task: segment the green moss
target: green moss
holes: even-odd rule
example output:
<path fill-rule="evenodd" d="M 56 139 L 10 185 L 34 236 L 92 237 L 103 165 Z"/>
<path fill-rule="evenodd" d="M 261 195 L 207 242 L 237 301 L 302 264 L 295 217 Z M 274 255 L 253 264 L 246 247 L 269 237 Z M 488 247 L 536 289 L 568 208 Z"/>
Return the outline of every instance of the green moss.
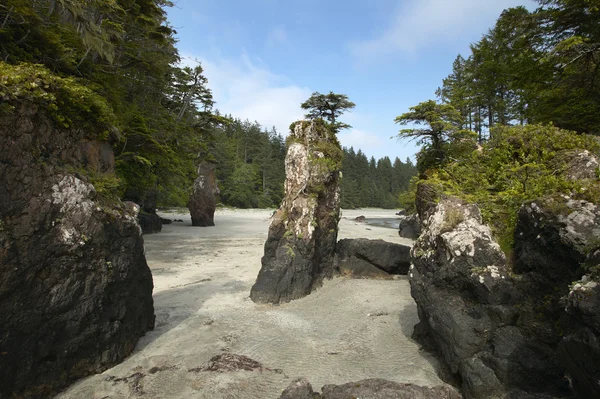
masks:
<path fill-rule="evenodd" d="M 0 111 L 4 113 L 13 112 L 17 103 L 30 102 L 45 108 L 57 125 L 64 128 L 70 128 L 85 129 L 88 133 L 89 137 L 106 139 L 115 120 L 112 110 L 103 97 L 95 93 L 92 89 L 81 84 L 76 79 L 59 77 L 43 66 L 32 64 L 11 65 L 0 61 L 0 99 L 4 103 Z"/>
<path fill-rule="evenodd" d="M 443 232 L 447 232 L 453 230 L 457 226 L 464 221 L 464 214 L 463 210 L 457 207 L 450 207 L 445 211 L 444 220 L 440 230 Z"/>

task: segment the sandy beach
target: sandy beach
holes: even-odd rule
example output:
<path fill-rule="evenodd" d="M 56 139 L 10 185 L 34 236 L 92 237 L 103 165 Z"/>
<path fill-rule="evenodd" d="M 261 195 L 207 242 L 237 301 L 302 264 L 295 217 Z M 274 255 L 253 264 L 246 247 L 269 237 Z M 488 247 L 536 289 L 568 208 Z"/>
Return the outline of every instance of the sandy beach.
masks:
<path fill-rule="evenodd" d="M 308 297 L 278 306 L 254 304 L 249 298 L 249 291 L 258 273 L 272 210 L 241 210 L 219 209 L 215 216 L 216 226 L 207 228 L 192 227 L 189 214 L 161 213 L 164 218 L 184 220 L 164 226 L 160 234 L 144 236 L 147 260 L 153 274 L 156 328 L 140 340 L 133 354 L 122 363 L 100 374 L 82 380 L 56 397 L 61 399 L 100 398 L 276 398 L 295 377 L 306 377 L 316 389 L 329 383 L 341 383 L 374 377 L 422 385 L 436 385 L 441 383 L 434 370 L 433 360 L 410 339 L 413 327 L 418 320 L 416 307 L 410 295 L 408 282 L 404 277 L 393 280 L 358 280 L 334 278 Z M 353 220 L 360 215 L 370 218 L 394 218 L 394 210 L 363 209 L 342 211 L 339 238 L 377 238 L 410 245 L 411 241 L 399 237 L 395 229 L 368 225 Z M 216 372 L 203 370 L 212 357 L 226 353 L 246 356 L 262 364 L 262 368 L 251 371 Z"/>

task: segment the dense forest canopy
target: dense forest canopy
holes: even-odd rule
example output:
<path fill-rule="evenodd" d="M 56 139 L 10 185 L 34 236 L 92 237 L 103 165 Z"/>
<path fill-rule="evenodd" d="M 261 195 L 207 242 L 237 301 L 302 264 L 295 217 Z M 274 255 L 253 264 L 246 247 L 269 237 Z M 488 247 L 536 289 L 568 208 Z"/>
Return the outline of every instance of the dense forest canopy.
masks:
<path fill-rule="evenodd" d="M 69 112 L 58 113 L 62 127 L 84 127 L 83 120 L 96 121 L 84 107 L 93 107 L 95 117 L 106 114 L 106 123 L 115 127 L 110 136 L 115 152 L 117 178 L 94 171 L 85 171 L 101 193 L 142 203 L 148 199 L 164 206 L 185 206 L 198 164 L 202 162 L 216 162 L 222 203 L 238 207 L 277 207 L 283 196 L 285 141 L 282 135 L 273 128 L 269 130 L 255 122 L 243 121 L 231 116 L 224 117 L 213 109 L 214 101 L 201 64 L 194 67 L 181 67 L 175 38 L 176 32 L 166 19 L 165 7 L 173 6 L 171 2 L 159 0 L 67 1 L 40 1 L 8 0 L 0 4 L 0 50 L 2 76 L 0 95 L 7 99 L 12 91 L 33 91 L 31 84 L 47 85 L 55 78 L 67 78 L 65 84 L 75 96 L 83 86 L 97 97 L 86 97 L 87 104 L 80 107 L 68 95 L 54 104 L 41 96 L 34 98 L 48 107 L 69 108 Z M 380 205 L 393 208 L 398 192 L 407 185 L 385 182 L 390 172 L 380 172 L 387 177 L 371 181 L 379 188 L 374 192 L 370 186 L 344 186 L 346 206 Z M 337 130 L 350 126 L 336 120 L 342 112 L 355 106 L 345 95 L 329 94 L 310 97 L 304 105 L 311 117 L 325 118 Z M 352 149 L 345 164 L 349 176 L 358 176 L 354 153 Z M 376 163 L 391 164 L 389 158 Z M 374 164 L 369 174 L 373 175 L 377 169 Z M 396 159 L 396 169 L 403 163 Z"/>
<path fill-rule="evenodd" d="M 165 8 L 174 5 L 166 0 L 49 1 L 4 0 L 0 6 L 0 52 L 1 66 L 0 95 L 4 101 L 15 93 L 28 93 L 31 99 L 46 105 L 61 126 L 84 128 L 92 113 L 110 128 L 102 129 L 103 139 L 110 139 L 115 151 L 117 178 L 94 171 L 86 171 L 98 190 L 108 195 L 141 202 L 154 197 L 161 205 L 185 205 L 199 162 L 215 162 L 223 204 L 241 207 L 278 206 L 283 194 L 285 140 L 281 133 L 258 124 L 219 114 L 201 64 L 182 68 L 176 44 L 176 31 L 167 21 Z M 424 147 L 418 155 L 418 167 L 422 178 L 431 170 L 443 168 L 469 152 L 470 141 L 476 137 L 479 144 L 494 138 L 495 127 L 543 123 L 580 133 L 600 134 L 600 2 L 596 0 L 537 0 L 541 7 L 532 11 L 522 7 L 505 10 L 496 23 L 478 42 L 472 44 L 470 55 L 457 57 L 448 76 L 437 91 L 438 100 L 421 103 L 396 118 L 396 122 L 407 127 L 400 132 L 401 136 L 420 140 Z M 376 160 L 353 148 L 344 149 L 342 199 L 344 207 L 377 206 L 395 208 L 417 170 L 412 162 L 386 157 Z M 338 120 L 341 113 L 356 107 L 345 94 L 315 92 L 302 106 L 310 117 L 324 119 L 336 131 L 350 126 Z M 60 78 L 62 92 L 46 98 L 41 87 L 49 87 Z M 0 112 L 12 112 L 3 100 Z"/>
<path fill-rule="evenodd" d="M 568 177 L 573 157 L 584 157 L 600 152 L 600 57 L 600 0 L 540 0 L 541 7 L 532 13 L 523 7 L 504 10 L 496 24 L 478 42 L 471 45 L 471 54 L 466 58 L 459 55 L 453 63 L 452 72 L 437 91 L 439 102 L 431 100 L 420 103 L 395 119 L 401 125 L 413 122 L 416 127 L 399 130 L 399 138 L 417 139 L 423 145 L 417 156 L 419 177 L 412 181 L 409 192 L 401 196 L 401 202 L 409 208 L 414 204 L 417 185 L 422 182 L 439 189 L 440 194 L 453 195 L 480 206 L 486 223 L 490 223 L 505 250 L 511 252 L 518 210 L 524 202 L 558 195 L 595 202 L 600 201 L 599 170 L 595 179 L 575 179 Z"/>

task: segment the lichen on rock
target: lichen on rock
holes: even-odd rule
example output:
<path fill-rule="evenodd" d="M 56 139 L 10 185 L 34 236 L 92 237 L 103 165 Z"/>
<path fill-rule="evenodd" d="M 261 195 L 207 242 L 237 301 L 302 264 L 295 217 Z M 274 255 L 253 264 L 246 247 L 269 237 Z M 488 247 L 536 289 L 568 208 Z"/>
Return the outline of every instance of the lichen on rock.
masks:
<path fill-rule="evenodd" d="M 287 140 L 288 148 L 285 163 L 286 177 L 284 198 L 280 207 L 273 216 L 262 262 L 262 267 L 251 291 L 252 301 L 275 303 L 292 300 L 307 295 L 326 278 L 331 277 L 334 271 L 333 260 L 337 236 L 340 206 L 340 188 L 342 151 L 335 135 L 322 122 L 323 121 L 299 121 L 292 125 L 293 130 Z"/>

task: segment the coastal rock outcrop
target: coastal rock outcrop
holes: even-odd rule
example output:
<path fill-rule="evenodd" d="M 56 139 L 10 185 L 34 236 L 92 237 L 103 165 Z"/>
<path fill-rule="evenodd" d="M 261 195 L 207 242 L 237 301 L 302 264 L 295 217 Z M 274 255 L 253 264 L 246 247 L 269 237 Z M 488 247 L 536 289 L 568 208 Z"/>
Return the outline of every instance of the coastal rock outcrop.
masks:
<path fill-rule="evenodd" d="M 0 117 L 0 202 L 0 347 L 0 398 L 48 398 L 76 379 L 102 371 L 120 361 L 131 353 L 138 339 L 154 326 L 151 272 L 146 263 L 140 227 L 135 219 L 140 208 L 132 203 L 124 204 L 95 189 L 86 176 L 87 169 L 111 178 L 114 159 L 103 142 L 88 139 L 94 133 L 77 129 L 57 128 L 55 122 L 37 105 L 23 102 L 14 104 L 15 110 Z"/>
<path fill-rule="evenodd" d="M 193 188 L 187 205 L 191 215 L 192 225 L 201 227 L 214 226 L 214 215 L 216 207 L 216 197 L 219 193 L 219 189 L 216 182 L 216 178 L 215 169 L 216 165 L 204 162 L 199 165 L 198 170 L 198 176 L 194 182 Z"/>
<path fill-rule="evenodd" d="M 159 233 L 162 229 L 162 220 L 156 212 L 158 194 L 155 190 L 139 191 L 140 190 L 130 188 L 124 193 L 123 198 L 124 201 L 128 201 L 137 204 L 139 208 L 139 212 L 137 216 L 137 219 L 143 234 L 150 234 Z"/>
<path fill-rule="evenodd" d="M 282 394 L 279 399 L 314 399 L 312 398 L 331 399 L 367 398 L 388 399 L 461 399 L 462 395 L 455 389 L 447 385 L 432 387 L 424 387 L 411 384 L 404 384 L 381 379 L 369 379 L 352 382 L 340 385 L 326 385 L 322 387 L 322 393 L 315 392 L 309 382 L 305 378 L 294 380 Z"/>
<path fill-rule="evenodd" d="M 420 235 L 421 231 L 421 224 L 417 213 L 410 215 L 400 215 L 399 220 L 399 236 L 404 238 L 415 239 Z"/>
<path fill-rule="evenodd" d="M 344 239 L 337 242 L 336 250 L 336 266 L 339 272 L 343 275 L 359 278 L 391 278 L 392 275 L 406 275 L 410 266 L 410 247 L 381 240 L 357 239 Z"/>
<path fill-rule="evenodd" d="M 334 272 L 334 257 L 340 213 L 340 188 L 342 152 L 334 133 L 329 130 L 322 121 L 296 121 L 288 138 L 288 148 L 285 163 L 286 176 L 284 200 L 272 218 L 262 260 L 262 267 L 250 294 L 251 299 L 256 302 L 276 303 L 288 301 L 305 296 L 321 284 L 323 279 L 331 277 Z"/>
<path fill-rule="evenodd" d="M 573 390 L 583 397 L 597 397 L 599 393 L 597 361 L 600 357 L 598 350 L 600 317 L 597 277 L 597 238 L 600 234 L 600 212 L 595 204 L 559 196 L 525 204 L 518 213 L 512 269 L 508 268 L 505 256 L 482 220 L 479 210 L 475 205 L 466 204 L 455 198 L 435 194 L 435 188 L 419 188 L 423 193 L 419 212 L 424 229 L 412 250 L 413 267 L 409 273 L 412 295 L 417 304 L 420 322 L 415 328 L 413 337 L 437 352 L 446 368 L 446 376 L 456 376 L 467 398 L 558 397 L 570 397 Z"/>
<path fill-rule="evenodd" d="M 521 208 L 515 235 L 515 269 L 530 286 L 534 285 L 538 298 L 544 298 L 544 302 L 530 305 L 537 311 L 537 323 L 528 326 L 530 333 L 550 343 L 558 349 L 559 356 L 558 363 L 565 371 L 576 393 L 581 397 L 600 397 L 600 310 L 600 207 L 593 203 L 561 196 L 555 196 L 526 204 Z"/>

